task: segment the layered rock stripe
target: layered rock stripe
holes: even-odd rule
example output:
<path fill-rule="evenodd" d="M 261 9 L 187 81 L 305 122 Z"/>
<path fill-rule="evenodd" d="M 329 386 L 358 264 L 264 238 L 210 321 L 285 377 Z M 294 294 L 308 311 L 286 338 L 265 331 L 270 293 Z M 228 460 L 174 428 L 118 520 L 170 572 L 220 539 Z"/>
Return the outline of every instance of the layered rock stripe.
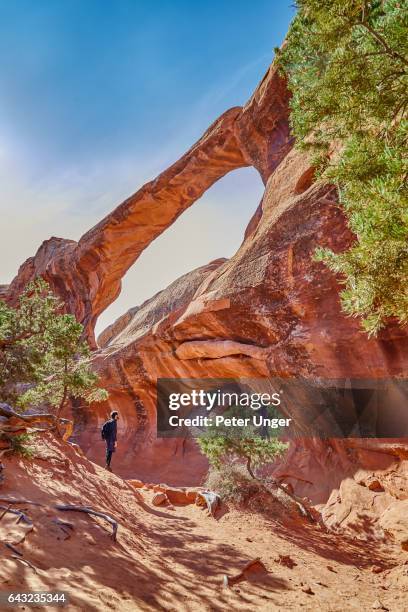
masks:
<path fill-rule="evenodd" d="M 316 246 L 327 246 L 338 252 L 348 247 L 353 240 L 333 186 L 315 180 L 310 160 L 293 147 L 289 126 L 289 92 L 273 63 L 247 104 L 225 112 L 180 160 L 138 191 L 82 237 L 78 243 L 54 237 L 43 243 L 35 256 L 24 263 L 10 286 L 1 290 L 12 303 L 29 280 L 41 274 L 83 324 L 91 345 L 95 348 L 94 364 L 111 396 L 107 405 L 75 406 L 78 440 L 92 459 L 102 456 L 99 428 L 110 408 L 121 410 L 120 446 L 115 461 L 124 475 L 175 484 L 197 484 L 205 472 L 207 463 L 191 440 L 157 440 L 155 436 L 156 410 L 155 385 L 158 377 L 212 378 L 265 377 L 379 378 L 407 376 L 407 331 L 391 323 L 374 339 L 362 334 L 358 320 L 345 317 L 339 305 L 339 280 L 312 256 Z M 265 194 L 248 225 L 242 245 L 230 260 L 216 260 L 180 278 L 150 300 L 126 313 L 100 336 L 98 349 L 93 332 L 98 315 L 119 295 L 122 277 L 146 247 L 220 178 L 232 170 L 249 165 L 257 168 L 265 184 Z M 305 440 L 292 447 L 287 463 L 278 469 L 300 492 L 324 501 L 344 474 L 354 470 L 353 461 L 359 456 L 354 444 Z M 395 445 L 382 452 L 398 460 Z"/>

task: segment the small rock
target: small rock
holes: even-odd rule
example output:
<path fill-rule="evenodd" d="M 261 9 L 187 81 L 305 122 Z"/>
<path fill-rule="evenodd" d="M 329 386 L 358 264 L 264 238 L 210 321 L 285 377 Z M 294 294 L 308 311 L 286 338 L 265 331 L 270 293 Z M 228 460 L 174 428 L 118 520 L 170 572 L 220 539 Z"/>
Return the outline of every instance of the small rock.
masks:
<path fill-rule="evenodd" d="M 163 491 L 167 497 L 170 502 L 175 505 L 188 505 L 191 501 L 185 490 L 180 488 L 170 487 L 166 487 Z"/>
<path fill-rule="evenodd" d="M 303 586 L 301 590 L 305 593 L 310 595 L 314 595 L 315 594 L 314 592 L 309 585 Z"/>
<path fill-rule="evenodd" d="M 137 488 L 141 488 L 145 487 L 145 484 L 141 481 L 137 479 L 130 479 L 132 480 L 128 480 L 128 483 L 134 487 Z"/>
<path fill-rule="evenodd" d="M 155 484 L 153 487 L 153 491 L 156 492 L 165 492 L 166 488 L 168 488 L 168 485 L 164 484 Z"/>
<path fill-rule="evenodd" d="M 382 572 L 383 570 L 382 566 L 374 565 L 371 568 L 371 572 L 377 574 Z"/>
<path fill-rule="evenodd" d="M 161 492 L 156 492 L 158 493 L 155 493 L 152 499 L 152 504 L 153 506 L 157 506 L 166 505 L 169 501 L 165 493 Z"/>
<path fill-rule="evenodd" d="M 367 484 L 369 490 L 376 492 L 384 492 L 384 488 L 380 482 L 376 479 L 371 479 Z"/>
<path fill-rule="evenodd" d="M 188 490 L 187 488 L 186 493 L 187 500 L 193 503 L 196 501 L 197 495 L 198 494 L 197 490 L 189 489 Z"/>
<path fill-rule="evenodd" d="M 223 575 L 222 581 L 224 586 L 231 586 L 244 579 L 255 578 L 253 577 L 264 575 L 269 572 L 260 558 L 256 558 L 246 563 L 241 572 L 232 576 Z"/>
<path fill-rule="evenodd" d="M 289 555 L 285 555 L 279 554 L 279 557 L 275 561 L 282 565 L 283 565 L 289 568 L 289 569 L 293 569 L 297 564 Z"/>

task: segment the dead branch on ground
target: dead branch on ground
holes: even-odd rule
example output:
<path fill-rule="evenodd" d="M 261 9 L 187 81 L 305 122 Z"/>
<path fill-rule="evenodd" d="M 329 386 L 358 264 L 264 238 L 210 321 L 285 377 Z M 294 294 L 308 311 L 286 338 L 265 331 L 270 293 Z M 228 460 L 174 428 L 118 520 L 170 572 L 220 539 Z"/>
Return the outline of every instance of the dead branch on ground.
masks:
<path fill-rule="evenodd" d="M 44 414 L 40 413 L 30 414 L 22 414 L 17 412 L 7 404 L 0 402 L 0 430 L 5 432 L 9 431 L 15 435 L 25 431 L 34 424 L 39 423 L 44 423 L 49 424 L 47 428 L 35 429 L 30 433 L 50 431 L 55 429 L 59 432 L 59 424 L 65 428 L 61 438 L 66 442 L 72 434 L 73 428 L 73 424 L 71 420 L 59 417 L 53 414 Z"/>
<path fill-rule="evenodd" d="M 14 553 L 17 555 L 22 557 L 23 555 L 23 553 L 16 548 L 11 544 L 6 542 L 4 542 L 4 545 L 8 548 Z"/>
<path fill-rule="evenodd" d="M 4 510 L 9 513 L 14 514 L 18 516 L 17 524 L 22 521 L 28 525 L 33 525 L 32 521 L 22 511 L 15 509 L 9 508 L 6 506 L 0 505 L 0 510 Z"/>
<path fill-rule="evenodd" d="M 56 509 L 63 511 L 73 511 L 86 513 L 90 515 L 96 516 L 103 519 L 109 523 L 112 527 L 112 538 L 115 542 L 117 538 L 118 522 L 109 515 L 105 513 L 94 510 L 91 508 L 83 506 L 71 505 L 55 505 Z"/>
<path fill-rule="evenodd" d="M 9 406 L 3 403 L 0 403 L 0 415 L 4 416 L 10 419 L 14 418 L 20 421 L 31 424 L 32 423 L 42 422 L 46 422 L 50 424 L 55 425 L 56 419 L 55 415 L 49 414 L 38 414 L 40 413 L 25 415 L 27 414 L 21 414 L 15 411 Z"/>
<path fill-rule="evenodd" d="M 12 558 L 29 567 L 36 573 L 38 573 L 38 568 L 35 567 L 31 562 L 24 558 L 22 558 L 16 555 L 12 555 Z"/>
<path fill-rule="evenodd" d="M 6 513 L 10 510 L 11 506 L 11 504 L 9 504 L 9 506 L 4 509 L 0 516 L 0 523 L 1 521 L 4 517 Z"/>
<path fill-rule="evenodd" d="M 43 506 L 43 504 L 39 502 L 28 500 L 24 498 L 6 497 L 0 497 L 0 502 L 4 502 L 10 504 L 23 504 L 39 506 Z"/>

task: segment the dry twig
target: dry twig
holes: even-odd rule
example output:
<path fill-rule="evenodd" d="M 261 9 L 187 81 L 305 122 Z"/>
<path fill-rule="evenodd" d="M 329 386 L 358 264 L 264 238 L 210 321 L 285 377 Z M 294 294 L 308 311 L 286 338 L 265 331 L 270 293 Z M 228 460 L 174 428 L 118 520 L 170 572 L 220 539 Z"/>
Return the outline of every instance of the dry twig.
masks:
<path fill-rule="evenodd" d="M 22 557 L 23 555 L 24 554 L 12 545 L 12 544 L 5 542 L 4 545 L 8 548 L 14 553 L 17 555 Z"/>
<path fill-rule="evenodd" d="M 6 497 L 0 497 L 0 502 L 4 502 L 10 504 L 25 504 L 38 506 L 42 506 L 44 505 L 39 502 L 32 501 L 24 498 Z"/>
<path fill-rule="evenodd" d="M 0 516 L 0 523 L 1 521 L 4 517 L 6 513 L 10 510 L 11 506 L 10 504 L 9 506 L 5 508 Z"/>
<path fill-rule="evenodd" d="M 29 525 L 33 525 L 32 521 L 25 515 L 22 511 L 10 508 L 6 506 L 0 506 L 0 509 L 10 513 L 13 514 L 17 515 L 19 517 L 17 523 L 21 522 L 22 521 L 27 524 Z"/>
<path fill-rule="evenodd" d="M 38 568 L 35 567 L 31 562 L 24 558 L 22 558 L 16 555 L 12 555 L 12 558 L 18 561 L 31 568 L 36 573 L 38 573 Z"/>
<path fill-rule="evenodd" d="M 118 524 L 117 521 L 107 514 L 94 510 L 91 508 L 83 506 L 71 505 L 56 505 L 56 509 L 63 511 L 72 511 L 81 512 L 96 516 L 105 520 L 112 525 L 112 537 L 113 541 L 116 541 L 118 528 Z"/>

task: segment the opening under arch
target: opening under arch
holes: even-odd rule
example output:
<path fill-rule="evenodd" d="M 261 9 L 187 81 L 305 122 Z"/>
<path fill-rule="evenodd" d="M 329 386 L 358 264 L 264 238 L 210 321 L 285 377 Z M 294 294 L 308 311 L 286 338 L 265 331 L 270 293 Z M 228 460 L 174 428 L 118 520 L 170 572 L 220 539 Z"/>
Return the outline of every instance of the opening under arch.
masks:
<path fill-rule="evenodd" d="M 123 278 L 121 295 L 98 318 L 95 333 L 96 338 L 109 325 L 130 308 L 139 305 L 182 275 L 213 260 L 223 257 L 229 258 L 237 251 L 243 239 L 245 230 L 262 197 L 264 185 L 258 172 L 253 167 L 246 167 L 233 171 L 218 181 L 196 202 L 179 217 L 176 222 L 150 244 Z"/>

